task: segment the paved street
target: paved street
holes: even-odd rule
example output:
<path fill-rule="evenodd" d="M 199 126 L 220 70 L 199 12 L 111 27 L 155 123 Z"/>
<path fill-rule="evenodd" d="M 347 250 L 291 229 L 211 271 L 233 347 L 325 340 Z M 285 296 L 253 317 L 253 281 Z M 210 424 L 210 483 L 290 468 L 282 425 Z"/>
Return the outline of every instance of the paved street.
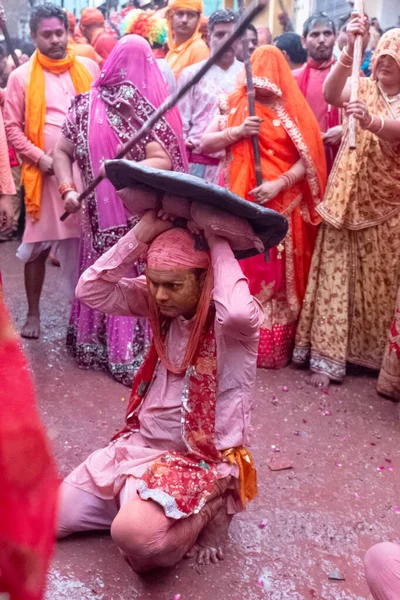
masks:
<path fill-rule="evenodd" d="M 259 371 L 254 406 L 251 449 L 258 467 L 259 496 L 242 515 L 234 519 L 230 534 L 227 559 L 221 565 L 208 567 L 202 575 L 198 573 L 190 561 L 184 561 L 173 570 L 154 573 L 143 578 L 134 575 L 119 554 L 108 535 L 103 533 L 73 537 L 58 544 L 50 573 L 47 600 L 173 600 L 178 593 L 181 600 L 366 600 L 370 598 L 363 576 L 362 556 L 371 545 L 382 540 L 400 540 L 400 454 L 400 426 L 396 405 L 376 395 L 374 376 L 353 371 L 343 385 L 331 387 L 327 395 L 306 385 L 306 372 L 289 367 L 282 371 Z M 42 305 L 43 331 L 41 340 L 23 342 L 34 375 L 39 409 L 51 440 L 61 476 L 65 475 L 93 450 L 105 444 L 122 424 L 129 390 L 102 373 L 80 370 L 65 349 L 64 339 L 69 310 L 62 293 L 59 269 L 49 264 Z M 0 244 L 0 266 L 3 274 L 5 297 L 17 327 L 22 325 L 26 310 L 22 266 L 14 257 L 17 243 Z M 342 576 L 344 580 L 329 580 L 328 575 Z"/>

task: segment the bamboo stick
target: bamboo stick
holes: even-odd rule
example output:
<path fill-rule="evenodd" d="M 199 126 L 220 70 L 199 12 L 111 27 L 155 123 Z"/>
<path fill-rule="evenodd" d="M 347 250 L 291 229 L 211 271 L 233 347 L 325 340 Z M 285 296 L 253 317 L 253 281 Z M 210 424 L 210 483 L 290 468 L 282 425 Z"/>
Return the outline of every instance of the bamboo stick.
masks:
<path fill-rule="evenodd" d="M 352 70 L 352 80 L 350 101 L 353 102 L 358 100 L 359 89 L 360 73 L 363 55 L 363 37 L 357 34 L 354 45 L 354 52 Z M 356 138 L 357 128 L 358 124 L 353 114 L 349 118 L 349 148 L 352 150 L 356 149 Z M 355 0 L 354 12 L 364 17 L 364 0 Z"/>
<path fill-rule="evenodd" d="M 177 103 L 193 86 L 199 82 L 204 75 L 216 62 L 225 51 L 231 46 L 233 42 L 245 32 L 248 25 L 258 14 L 264 10 L 267 5 L 268 0 L 254 0 L 242 15 L 231 34 L 225 41 L 215 54 L 211 56 L 195 75 L 179 90 L 172 96 L 168 97 L 158 109 L 146 122 L 134 136 L 122 148 L 115 157 L 115 159 L 121 159 L 145 136 L 149 133 L 158 120 L 174 107 Z M 98 175 L 83 191 L 80 195 L 78 200 L 81 202 L 94 191 L 94 190 L 103 179 L 103 175 Z M 66 212 L 59 218 L 62 222 L 68 217 L 70 213 Z"/>

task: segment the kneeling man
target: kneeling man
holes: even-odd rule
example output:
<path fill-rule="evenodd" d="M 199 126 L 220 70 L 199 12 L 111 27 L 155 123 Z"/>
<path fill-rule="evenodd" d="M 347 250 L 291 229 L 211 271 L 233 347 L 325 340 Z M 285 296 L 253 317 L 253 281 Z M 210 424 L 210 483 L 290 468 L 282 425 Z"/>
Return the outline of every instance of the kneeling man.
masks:
<path fill-rule="evenodd" d="M 256 369 L 260 325 L 263 321 L 263 309 L 249 291 L 248 284 L 227 240 L 205 229 L 204 233 L 209 249 L 199 249 L 199 238 L 185 229 L 177 228 L 161 213 L 147 211 L 139 223 L 82 275 L 77 288 L 78 298 L 91 307 L 109 314 L 150 317 L 153 333 L 153 341 L 148 354 L 135 379 L 128 408 L 125 427 L 106 448 L 98 450 L 68 476 L 61 486 L 58 538 L 64 537 L 74 532 L 111 528 L 111 535 L 132 568 L 138 572 L 164 566 L 172 566 L 191 550 L 199 562 L 216 562 L 223 557 L 223 545 L 232 515 L 242 510 L 245 503 L 256 495 L 256 479 L 251 457 L 245 448 Z M 130 280 L 127 275 L 139 257 L 145 257 L 147 264 L 146 275 Z"/>

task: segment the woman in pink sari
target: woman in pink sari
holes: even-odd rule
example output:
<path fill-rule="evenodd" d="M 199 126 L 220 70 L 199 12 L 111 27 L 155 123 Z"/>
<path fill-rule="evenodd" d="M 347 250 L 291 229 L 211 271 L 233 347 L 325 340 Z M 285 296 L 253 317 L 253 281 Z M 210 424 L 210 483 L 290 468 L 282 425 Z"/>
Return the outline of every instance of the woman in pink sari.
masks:
<path fill-rule="evenodd" d="M 87 186 L 98 174 L 104 161 L 115 156 L 119 145 L 126 143 L 169 95 L 166 85 L 147 41 L 137 35 L 129 35 L 120 40 L 105 63 L 99 78 L 94 82 L 91 91 L 75 98 L 63 127 L 62 136 L 54 154 L 54 168 L 67 211 L 72 212 L 78 211 L 77 193 L 69 184 L 72 180 L 72 164 L 75 159 L 82 173 L 83 184 Z M 75 299 L 73 305 L 66 343 L 81 367 L 107 370 L 120 382 L 130 386 L 146 350 L 150 336 L 147 320 L 128 317 L 108 316 L 87 307 Z M 121 238 L 135 224 L 135 217 L 129 214 L 112 184 L 106 178 L 87 199 L 83 208 L 80 266 L 80 274 L 84 271 Z M 151 134 L 137 144 L 128 158 L 156 168 L 186 172 L 185 154 L 180 117 L 176 108 L 157 123 Z M 132 277 L 140 275 L 142 267 L 138 262 Z"/>

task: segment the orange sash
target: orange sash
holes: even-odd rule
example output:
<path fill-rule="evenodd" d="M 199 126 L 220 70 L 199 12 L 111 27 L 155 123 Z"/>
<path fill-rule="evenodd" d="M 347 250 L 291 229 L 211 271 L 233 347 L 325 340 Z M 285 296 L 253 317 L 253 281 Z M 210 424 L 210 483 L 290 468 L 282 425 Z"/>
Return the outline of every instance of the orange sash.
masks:
<path fill-rule="evenodd" d="M 45 83 L 44 69 L 54 74 L 59 75 L 69 70 L 72 82 L 77 94 L 89 91 L 92 79 L 90 74 L 83 64 L 76 60 L 76 54 L 72 47 L 68 47 L 66 57 L 58 61 L 45 56 L 37 50 L 32 56 L 26 94 L 25 129 L 25 133 L 29 140 L 37 147 L 44 150 L 44 128 L 46 116 Z M 40 215 L 40 207 L 42 187 L 42 174 L 36 164 L 24 162 L 22 168 L 22 180 L 25 190 L 26 213 L 34 220 L 38 220 Z"/>

